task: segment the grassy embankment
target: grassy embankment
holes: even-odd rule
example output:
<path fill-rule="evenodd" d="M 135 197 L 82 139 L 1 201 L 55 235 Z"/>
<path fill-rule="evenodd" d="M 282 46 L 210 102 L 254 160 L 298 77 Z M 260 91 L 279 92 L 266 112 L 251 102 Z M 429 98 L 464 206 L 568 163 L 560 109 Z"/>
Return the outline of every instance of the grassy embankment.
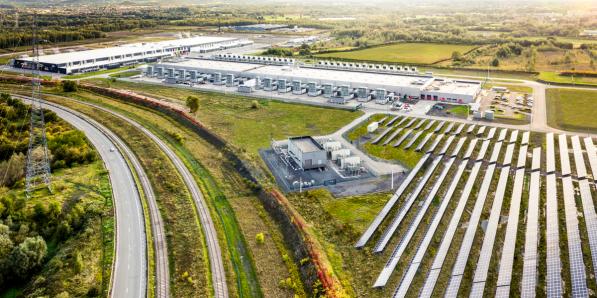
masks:
<path fill-rule="evenodd" d="M 579 84 L 597 86 L 597 77 L 579 76 L 573 76 L 563 75 L 557 72 L 541 71 L 537 77 L 537 79 L 542 80 L 548 82 L 563 84 L 571 84 L 569 85 Z"/>
<path fill-rule="evenodd" d="M 589 90 L 565 89 L 559 88 L 557 89 L 547 89 L 546 93 L 547 107 L 547 123 L 552 127 L 565 130 L 576 131 L 580 133 L 597 133 L 597 122 L 595 119 L 594 111 L 597 110 L 597 91 Z"/>
<path fill-rule="evenodd" d="M 132 65 L 134 66 L 125 66 L 117 68 L 111 69 L 106 69 L 95 71 L 77 74 L 74 74 L 63 76 L 62 79 L 81 79 L 88 78 L 92 76 L 111 74 L 113 74 L 119 72 L 127 73 L 131 73 L 133 71 L 124 71 L 128 69 L 133 69 L 137 67 L 137 66 Z"/>

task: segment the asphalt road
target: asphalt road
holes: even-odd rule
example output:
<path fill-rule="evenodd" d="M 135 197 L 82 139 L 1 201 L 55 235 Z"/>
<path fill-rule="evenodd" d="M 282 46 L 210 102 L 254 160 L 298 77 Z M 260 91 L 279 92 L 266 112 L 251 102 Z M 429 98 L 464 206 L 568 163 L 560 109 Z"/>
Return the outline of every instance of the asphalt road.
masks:
<path fill-rule="evenodd" d="M 171 161 L 183 179 L 192 197 L 196 207 L 206 240 L 210 262 L 213 287 L 214 287 L 214 296 L 220 298 L 227 298 L 229 295 L 226 280 L 226 274 L 224 268 L 222 255 L 215 226 L 204 197 L 192 174 L 188 169 L 184 163 L 168 145 L 153 133 L 138 123 L 124 116 L 109 109 L 96 105 L 77 100 L 78 103 L 88 105 L 120 118 L 127 122 L 138 129 L 155 142 Z M 77 101 L 72 98 L 57 96 L 68 100 Z"/>
<path fill-rule="evenodd" d="M 112 275 L 111 297 L 145 297 L 147 285 L 147 270 L 146 239 L 143 210 L 141 204 L 141 197 L 134 179 L 133 174 L 122 153 L 118 149 L 111 153 L 111 148 L 118 148 L 116 144 L 105 134 L 105 128 L 97 127 L 70 110 L 53 105 L 43 105 L 44 108 L 52 111 L 86 135 L 89 140 L 97 150 L 109 172 L 109 176 L 111 183 L 116 213 L 116 226 L 115 257 Z"/>

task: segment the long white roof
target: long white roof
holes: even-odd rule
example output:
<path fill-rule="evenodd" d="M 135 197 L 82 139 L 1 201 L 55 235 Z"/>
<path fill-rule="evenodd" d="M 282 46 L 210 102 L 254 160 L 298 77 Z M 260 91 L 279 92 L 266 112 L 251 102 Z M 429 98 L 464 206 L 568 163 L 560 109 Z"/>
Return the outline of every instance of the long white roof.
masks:
<path fill-rule="evenodd" d="M 61 64 L 76 61 L 82 61 L 106 57 L 110 57 L 118 55 L 124 55 L 155 50 L 159 49 L 180 47 L 187 46 L 196 46 L 210 43 L 234 40 L 237 38 L 214 37 L 201 36 L 188 38 L 163 41 L 159 42 L 126 44 L 120 46 L 97 49 L 48 55 L 40 56 L 38 61 L 42 63 Z M 21 59 L 23 60 L 32 61 L 32 57 Z"/>
<path fill-rule="evenodd" d="M 171 63 L 161 63 L 156 66 L 160 67 L 173 68 L 181 67 L 203 69 L 225 72 L 243 72 L 262 77 L 289 77 L 302 80 L 304 84 L 310 81 L 324 81 L 349 82 L 353 84 L 371 85 L 402 86 L 406 87 L 419 88 L 430 84 L 433 78 L 426 76 L 415 76 L 392 74 L 350 71 L 344 70 L 334 70 L 315 68 L 284 66 L 269 65 L 246 63 L 198 59 L 194 59 Z"/>

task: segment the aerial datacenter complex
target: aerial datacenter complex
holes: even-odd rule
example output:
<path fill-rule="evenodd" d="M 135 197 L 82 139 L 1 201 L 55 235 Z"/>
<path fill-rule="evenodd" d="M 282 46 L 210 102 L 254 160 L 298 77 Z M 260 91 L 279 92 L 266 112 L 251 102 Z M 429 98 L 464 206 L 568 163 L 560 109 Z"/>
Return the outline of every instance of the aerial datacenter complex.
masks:
<path fill-rule="evenodd" d="M 597 295 L 597 118 L 597 85 L 595 69 L 594 5 L 579 1 L 545 4 L 529 1 L 523 14 L 490 0 L 473 9 L 466 1 L 435 0 L 396 7 L 395 1 L 313 3 L 306 12 L 304 3 L 202 3 L 198 5 L 161 2 L 165 7 L 127 1 L 77 4 L 76 0 L 36 3 L 0 2 L 0 57 L 0 150 L 0 297 L 340 297 L 592 297 Z"/>

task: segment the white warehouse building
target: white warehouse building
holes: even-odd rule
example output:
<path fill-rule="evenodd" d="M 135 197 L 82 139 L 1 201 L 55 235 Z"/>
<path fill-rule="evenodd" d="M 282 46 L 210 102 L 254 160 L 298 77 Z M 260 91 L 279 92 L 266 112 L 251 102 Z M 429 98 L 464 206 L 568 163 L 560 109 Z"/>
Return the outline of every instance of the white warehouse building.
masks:
<path fill-rule="evenodd" d="M 162 58 L 174 56 L 178 54 L 192 52 L 206 52 L 224 49 L 246 45 L 252 43 L 252 41 L 236 38 L 214 37 L 200 36 L 180 39 L 148 43 L 137 43 L 105 48 L 55 54 L 39 56 L 38 60 L 40 70 L 44 71 L 67 74 L 85 72 L 130 65 L 142 62 L 155 62 Z M 14 58 L 13 66 L 19 68 L 31 69 L 35 66 L 33 57 Z"/>
<path fill-rule="evenodd" d="M 265 91 L 292 92 L 298 94 L 306 93 L 311 96 L 322 95 L 330 98 L 334 92 L 343 96 L 353 93 L 359 98 L 373 96 L 377 98 L 392 94 L 397 97 L 408 97 L 459 103 L 473 103 L 481 90 L 481 83 L 477 81 L 467 81 L 438 79 L 430 75 L 424 75 L 416 73 L 394 73 L 323 68 L 314 66 L 299 66 L 291 59 L 257 57 L 241 62 L 206 59 L 189 59 L 180 61 L 157 63 L 148 67 L 145 75 L 175 82 L 197 82 L 201 80 L 219 85 L 233 86 L 235 79 L 249 80 L 256 83 Z"/>

